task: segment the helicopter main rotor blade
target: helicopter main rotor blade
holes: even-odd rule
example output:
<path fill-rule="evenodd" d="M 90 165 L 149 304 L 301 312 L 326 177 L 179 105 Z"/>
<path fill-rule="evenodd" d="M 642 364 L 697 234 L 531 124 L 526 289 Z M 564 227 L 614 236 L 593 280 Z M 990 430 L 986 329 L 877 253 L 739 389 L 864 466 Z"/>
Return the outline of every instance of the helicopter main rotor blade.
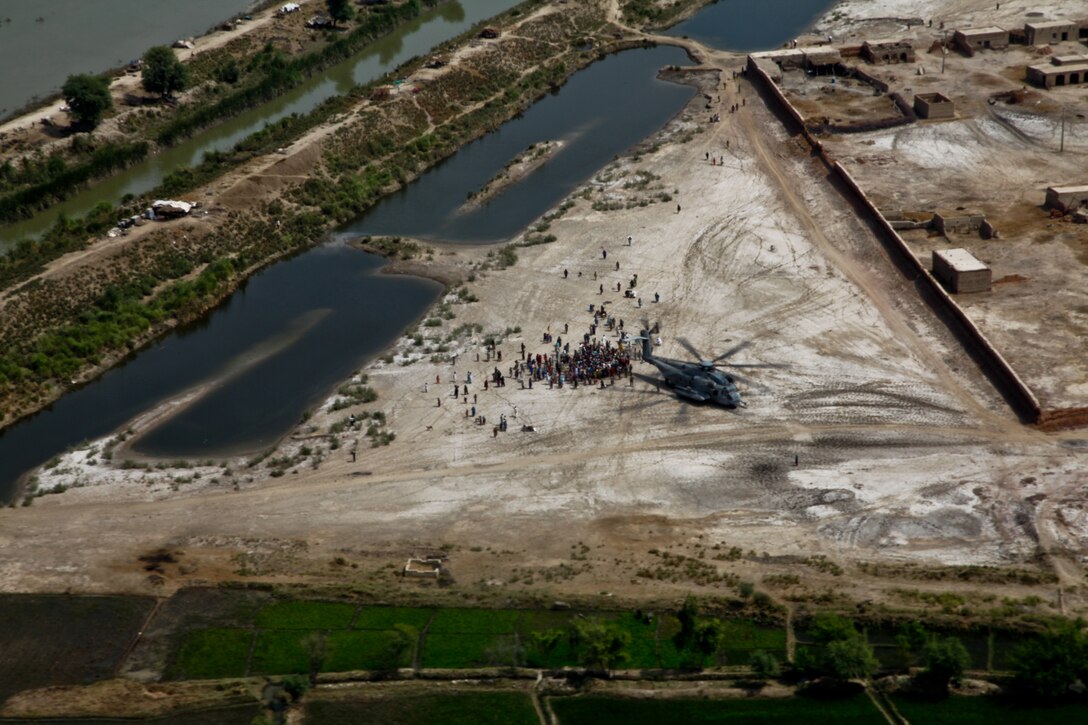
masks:
<path fill-rule="evenodd" d="M 677 337 L 676 339 L 678 343 L 698 360 L 702 360 L 705 359 L 690 341 L 683 337 Z"/>
<path fill-rule="evenodd" d="M 772 363 L 743 364 L 729 363 L 717 363 L 716 367 L 743 368 L 770 368 L 781 369 L 790 367 L 786 364 Z"/>
<path fill-rule="evenodd" d="M 748 347 L 753 343 L 747 340 L 742 342 L 716 357 L 711 360 L 712 363 L 716 363 L 727 358 Z"/>
<path fill-rule="evenodd" d="M 766 386 L 760 383 L 756 382 L 745 376 L 736 373 L 730 372 L 729 376 L 738 381 L 752 388 L 761 390 L 768 393 L 770 389 Z"/>

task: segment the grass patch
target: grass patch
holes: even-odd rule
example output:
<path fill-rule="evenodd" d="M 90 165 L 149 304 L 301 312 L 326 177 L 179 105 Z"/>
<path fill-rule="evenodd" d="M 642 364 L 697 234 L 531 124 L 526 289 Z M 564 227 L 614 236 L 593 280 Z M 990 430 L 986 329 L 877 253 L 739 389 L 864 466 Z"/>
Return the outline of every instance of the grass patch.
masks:
<path fill-rule="evenodd" d="M 346 629 L 350 626 L 356 609 L 355 605 L 338 602 L 295 600 L 274 603 L 263 609 L 257 616 L 257 623 L 261 628 L 276 629 L 298 629 L 302 630 L 323 629 Z"/>
<path fill-rule="evenodd" d="M 692 700 L 682 699 L 658 700 L 630 700 L 600 697 L 552 698 L 550 704 L 563 725 L 618 723 L 626 725 L 657 725 L 668 722 L 693 724 L 704 723 L 784 723 L 803 722 L 807 725 L 839 725 L 868 724 L 880 725 L 886 722 L 864 694 L 843 700 L 814 700 L 799 698 L 769 699 Z"/>
<path fill-rule="evenodd" d="M 212 628 L 188 632 L 169 671 L 170 679 L 212 679 L 228 677 L 239 677 L 245 675 L 248 654 L 253 637 L 252 630 L 226 628 Z"/>
<path fill-rule="evenodd" d="M 530 698 L 522 693 L 490 692 L 453 695 L 418 695 L 360 700 L 332 700 L 307 699 L 305 720 L 330 725 L 355 725 L 359 723 L 382 723 L 386 725 L 418 725 L 422 723 L 441 723 L 445 725 L 536 725 L 538 720 Z"/>
<path fill-rule="evenodd" d="M 954 725 L 982 723 L 989 725 L 1049 725 L 1062 722 L 1088 722 L 1088 704 L 1068 704 L 1045 707 L 1026 707 L 1013 704 L 995 698 L 982 696 L 976 697 L 954 696 L 938 701 L 925 701 L 896 696 L 891 699 L 902 715 L 911 722 L 932 725 Z"/>

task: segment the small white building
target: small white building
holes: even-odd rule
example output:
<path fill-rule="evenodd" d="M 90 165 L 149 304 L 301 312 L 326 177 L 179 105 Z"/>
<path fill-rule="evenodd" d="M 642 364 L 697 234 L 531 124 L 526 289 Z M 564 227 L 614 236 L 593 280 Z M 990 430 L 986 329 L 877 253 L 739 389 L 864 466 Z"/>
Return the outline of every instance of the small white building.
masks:
<path fill-rule="evenodd" d="M 991 290 L 992 270 L 963 248 L 944 250 L 934 250 L 932 254 L 932 270 L 935 277 L 950 291 L 956 294 L 987 291 Z"/>

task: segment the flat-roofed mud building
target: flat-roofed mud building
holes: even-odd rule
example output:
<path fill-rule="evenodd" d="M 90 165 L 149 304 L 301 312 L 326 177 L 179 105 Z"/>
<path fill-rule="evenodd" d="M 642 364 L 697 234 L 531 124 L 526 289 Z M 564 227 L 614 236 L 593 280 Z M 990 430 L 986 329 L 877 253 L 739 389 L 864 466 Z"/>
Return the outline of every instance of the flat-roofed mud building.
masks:
<path fill-rule="evenodd" d="M 915 62 L 915 54 L 911 40 L 901 39 L 875 39 L 864 41 L 861 50 L 861 56 L 871 64 L 886 64 L 906 62 Z"/>
<path fill-rule="evenodd" d="M 992 273 L 989 267 L 962 248 L 943 250 L 935 250 L 932 254 L 932 267 L 934 276 L 950 291 L 957 294 L 987 291 L 991 290 Z"/>
<path fill-rule="evenodd" d="M 1039 65 L 1026 67 L 1026 79 L 1033 84 L 1047 89 L 1072 85 L 1076 85 L 1088 82 L 1088 62 L 1080 63 Z"/>
<path fill-rule="evenodd" d="M 965 29 L 955 31 L 953 38 L 954 45 L 968 56 L 973 56 L 976 51 L 992 49 L 997 50 L 1004 50 L 1008 48 L 1010 41 L 1009 32 L 997 26 L 979 28 Z"/>
<path fill-rule="evenodd" d="M 1024 28 L 1027 44 L 1034 45 L 1056 43 L 1079 39 L 1079 23 L 1068 20 L 1054 20 L 1029 23 L 1025 24 Z"/>

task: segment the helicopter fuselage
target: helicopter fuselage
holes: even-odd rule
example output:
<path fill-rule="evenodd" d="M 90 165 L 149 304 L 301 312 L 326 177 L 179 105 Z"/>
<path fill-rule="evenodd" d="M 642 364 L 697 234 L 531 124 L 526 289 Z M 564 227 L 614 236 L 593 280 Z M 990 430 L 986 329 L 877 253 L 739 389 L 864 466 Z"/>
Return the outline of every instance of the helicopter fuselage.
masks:
<path fill-rule="evenodd" d="M 685 362 L 652 356 L 647 360 L 644 355 L 644 360 L 657 367 L 667 383 L 679 396 L 700 402 L 710 402 L 730 408 L 745 407 L 734 380 L 722 371 L 709 364 Z"/>

